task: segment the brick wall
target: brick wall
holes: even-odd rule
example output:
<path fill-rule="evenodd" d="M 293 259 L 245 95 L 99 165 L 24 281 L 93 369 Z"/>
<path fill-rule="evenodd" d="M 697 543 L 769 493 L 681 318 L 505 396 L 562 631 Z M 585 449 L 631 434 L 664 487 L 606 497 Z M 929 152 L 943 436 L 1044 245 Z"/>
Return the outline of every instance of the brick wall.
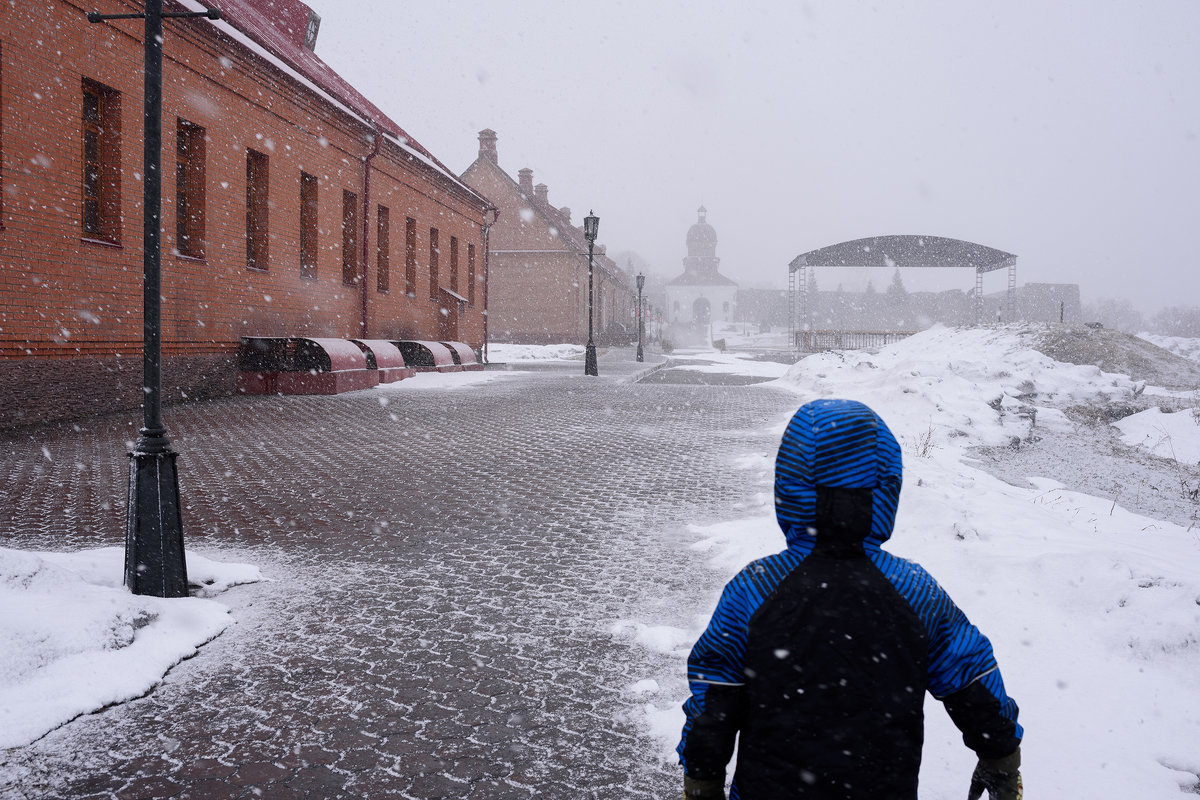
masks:
<path fill-rule="evenodd" d="M 466 244 L 482 253 L 482 199 L 386 138 L 372 158 L 368 199 L 364 164 L 375 149 L 371 130 L 204 21 L 164 22 L 163 179 L 163 345 L 166 375 L 179 375 L 178 390 L 190 395 L 232 390 L 232 353 L 243 335 L 438 339 L 444 316 L 438 302 L 430 300 L 427 239 L 431 226 L 439 229 L 443 243 L 457 236 L 462 252 L 460 291 L 464 295 Z M 88 24 L 85 7 L 67 0 L 0 5 L 0 156 L 0 375 L 13 411 L 0 417 L 23 422 L 40 407 L 49 418 L 76 413 L 78 402 L 64 398 L 72 391 L 91 398 L 89 410 L 135 406 L 141 399 L 128 391 L 128 364 L 135 363 L 140 387 L 142 324 L 142 48 L 140 20 Z M 119 222 L 116 243 L 94 242 L 83 234 L 82 84 L 95 81 L 120 94 Z M 180 119 L 206 129 L 204 258 L 185 257 L 176 253 L 176 121 Z M 246 153 L 251 148 L 268 156 L 268 252 L 265 270 L 248 269 L 246 246 Z M 317 261 L 315 279 L 300 275 L 300 172 L 318 176 Z M 342 192 L 353 192 L 360 202 L 357 261 L 366 283 L 343 283 Z M 376 290 L 376 219 L 379 205 L 389 208 L 391 282 L 387 293 Z M 412 298 L 404 292 L 404 218 L 418 220 L 417 287 Z M 484 337 L 481 283 L 474 304 L 460 316 L 456 338 L 480 349 Z M 111 2 L 104 12 L 141 11 L 140 4 Z M 365 284 L 367 330 L 362 329 Z"/>

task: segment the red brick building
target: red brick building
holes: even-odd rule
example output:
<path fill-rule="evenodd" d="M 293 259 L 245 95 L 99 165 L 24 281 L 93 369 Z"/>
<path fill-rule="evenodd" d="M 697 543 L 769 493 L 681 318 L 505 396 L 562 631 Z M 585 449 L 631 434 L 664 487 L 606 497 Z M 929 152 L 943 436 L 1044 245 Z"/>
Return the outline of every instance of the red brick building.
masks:
<path fill-rule="evenodd" d="M 588 332 L 588 251 L 582 228 L 573 223 L 571 209 L 551 206 L 545 184 L 534 185 L 532 169 L 522 168 L 516 181 L 498 165 L 497 134 L 488 128 L 479 133 L 479 155 L 461 176 L 463 181 L 491 200 L 499 210 L 499 217 L 489 234 L 489 340 L 522 343 L 586 343 Z M 607 254 L 603 244 L 594 246 L 593 271 L 593 321 L 596 344 L 619 341 L 627 345 L 629 335 L 636 335 L 634 318 L 635 292 L 628 276 Z"/>
<path fill-rule="evenodd" d="M 301 0 L 220 0 L 221 19 L 164 20 L 163 105 L 163 320 L 164 398 L 192 397 L 233 392 L 237 349 L 243 336 L 460 340 L 479 350 L 484 342 L 484 221 L 491 205 L 319 59 L 313 51 L 319 20 Z M 141 399 L 142 277 L 143 24 L 140 19 L 89 24 L 95 2 L 41 0 L 0 6 L 0 427 L 136 405 Z M 141 12 L 142 3 L 105 0 L 103 13 Z M 203 10 L 198 0 L 168 0 L 163 10 Z"/>

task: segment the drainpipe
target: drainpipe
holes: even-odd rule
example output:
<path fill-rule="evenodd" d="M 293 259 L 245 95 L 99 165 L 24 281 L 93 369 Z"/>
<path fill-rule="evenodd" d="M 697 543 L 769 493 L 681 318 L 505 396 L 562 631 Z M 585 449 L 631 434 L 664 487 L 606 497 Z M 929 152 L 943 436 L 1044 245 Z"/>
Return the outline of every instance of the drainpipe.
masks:
<path fill-rule="evenodd" d="M 371 162 L 379 153 L 383 136 L 381 129 L 374 129 L 374 144 L 372 152 L 364 158 L 363 203 L 362 223 L 361 284 L 361 335 L 364 339 L 369 338 L 368 315 L 368 302 L 369 294 L 367 277 L 368 273 L 369 230 L 370 206 L 370 186 Z"/>

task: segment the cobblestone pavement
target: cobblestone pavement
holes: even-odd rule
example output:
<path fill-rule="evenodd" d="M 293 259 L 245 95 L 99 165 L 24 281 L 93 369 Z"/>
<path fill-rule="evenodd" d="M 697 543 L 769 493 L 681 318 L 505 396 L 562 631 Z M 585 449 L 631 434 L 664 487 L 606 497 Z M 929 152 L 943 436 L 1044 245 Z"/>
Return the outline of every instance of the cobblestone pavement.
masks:
<path fill-rule="evenodd" d="M 616 620 L 690 622 L 720 582 L 685 545 L 684 524 L 734 517 L 733 505 L 759 489 L 735 464 L 736 455 L 775 448 L 761 428 L 794 408 L 794 397 L 768 387 L 635 384 L 633 363 L 602 360 L 600 379 L 561 369 L 521 373 L 458 389 L 371 390 L 332 397 L 233 398 L 168 408 L 165 417 L 179 460 L 187 547 L 215 558 L 256 563 L 272 579 L 222 594 L 238 623 L 177 667 L 147 696 L 76 720 L 32 745 L 0 753 L 0 798 L 335 798 L 662 798 L 678 796 L 678 767 L 662 759 L 662 744 L 632 722 L 630 685 L 648 674 L 683 671 L 680 659 L 633 646 L 610 632 Z M 0 533 L 4 546 L 62 550 L 122 543 L 127 446 L 139 421 L 120 416 L 0 435 Z"/>

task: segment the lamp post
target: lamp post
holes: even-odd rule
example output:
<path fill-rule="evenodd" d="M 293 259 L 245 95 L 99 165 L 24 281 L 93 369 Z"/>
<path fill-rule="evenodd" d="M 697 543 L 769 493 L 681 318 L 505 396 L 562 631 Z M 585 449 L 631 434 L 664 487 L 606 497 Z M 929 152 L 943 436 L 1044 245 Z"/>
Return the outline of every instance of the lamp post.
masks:
<path fill-rule="evenodd" d="M 642 293 L 645 281 L 645 275 L 640 273 L 636 277 L 636 283 L 638 291 L 637 312 L 637 323 L 638 341 L 636 355 L 637 362 L 644 362 L 643 338 L 644 334 L 643 312 L 642 301 Z"/>
<path fill-rule="evenodd" d="M 584 234 L 588 244 L 588 339 L 585 354 L 585 375 L 598 376 L 597 354 L 593 338 L 593 255 L 594 243 L 597 237 L 599 220 L 592 210 L 584 220 Z"/>
<path fill-rule="evenodd" d="M 484 252 L 483 258 L 483 360 L 485 364 L 489 362 L 488 351 L 488 321 L 489 315 L 488 298 L 490 248 L 490 230 L 499 218 L 499 210 L 493 206 L 489 206 L 484 212 L 482 228 L 482 235 Z"/>
<path fill-rule="evenodd" d="M 187 597 L 187 579 L 175 452 L 171 448 L 161 416 L 161 122 L 162 100 L 162 18 L 221 17 L 216 8 L 200 12 L 162 12 L 162 0 L 145 0 L 145 13 L 104 14 L 89 12 L 86 19 L 93 24 L 113 19 L 144 19 L 144 161 L 143 166 L 144 370 L 143 425 L 131 456 L 127 516 L 124 584 L 135 594 L 169 597 Z"/>

